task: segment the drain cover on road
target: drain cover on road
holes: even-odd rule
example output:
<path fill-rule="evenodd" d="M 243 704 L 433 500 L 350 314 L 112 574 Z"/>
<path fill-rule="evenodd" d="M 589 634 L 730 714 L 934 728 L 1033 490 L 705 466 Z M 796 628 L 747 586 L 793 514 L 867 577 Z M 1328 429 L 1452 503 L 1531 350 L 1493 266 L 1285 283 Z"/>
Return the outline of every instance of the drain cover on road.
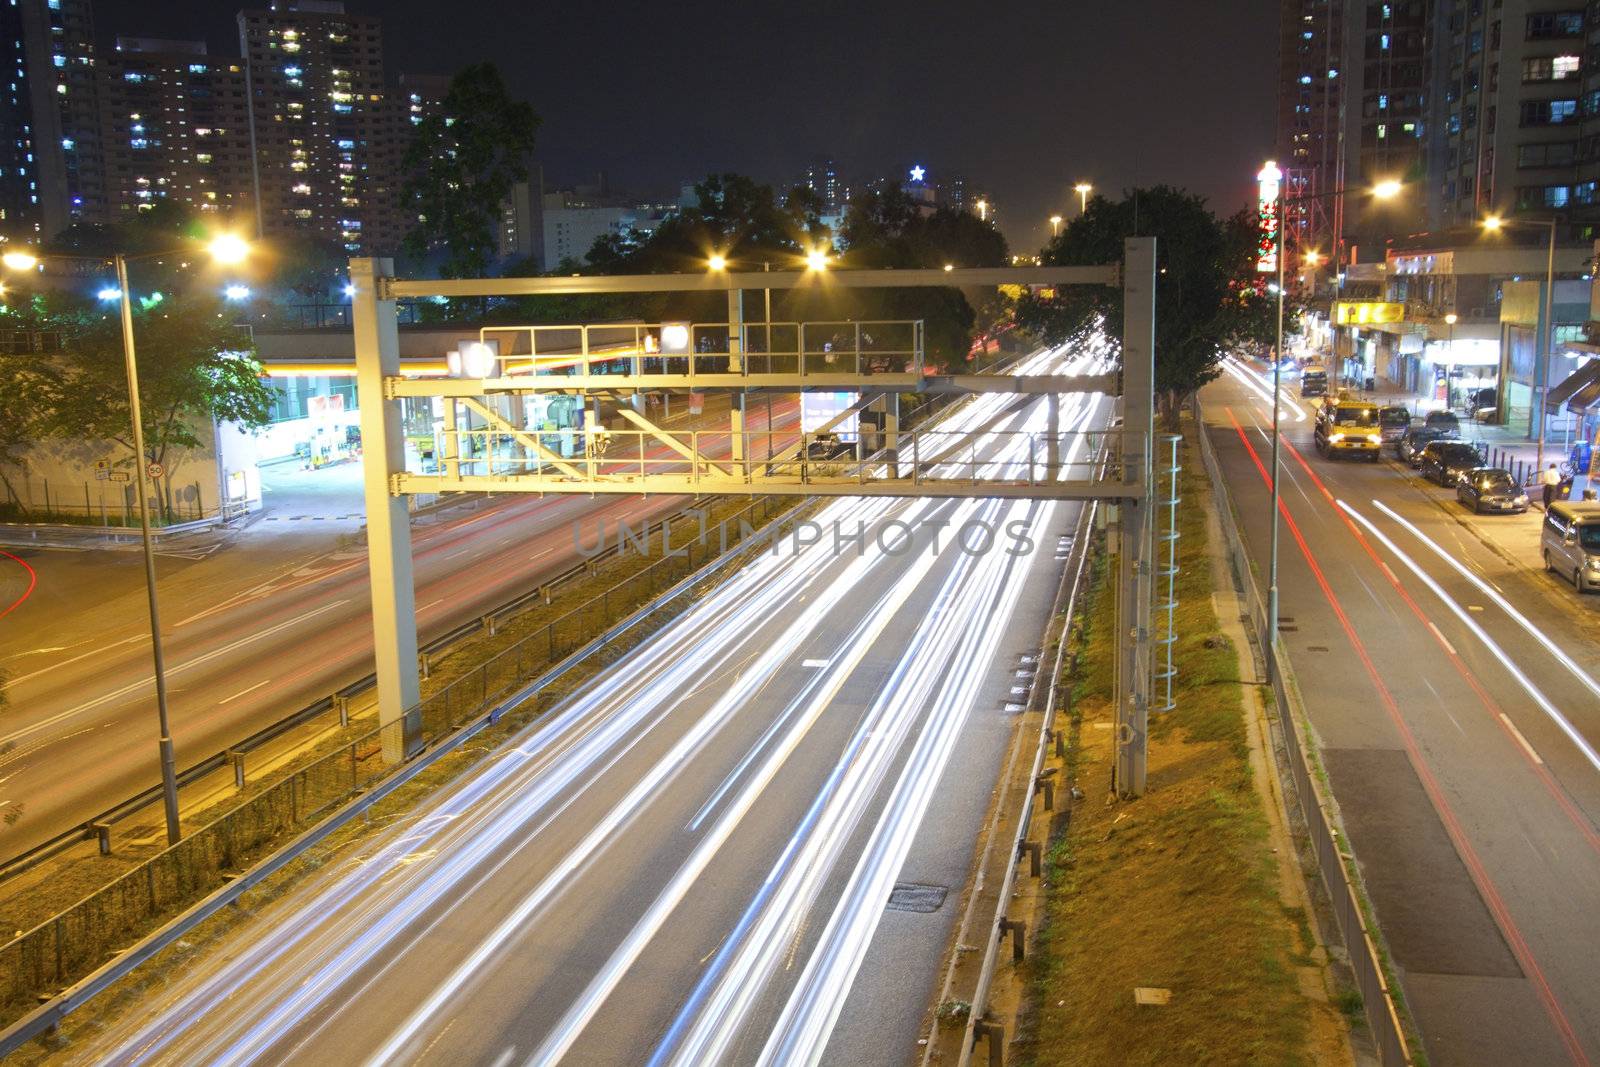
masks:
<path fill-rule="evenodd" d="M 948 887 L 913 883 L 896 883 L 891 892 L 887 905 L 888 910 L 922 913 L 931 913 L 936 911 L 942 906 L 948 891 Z"/>

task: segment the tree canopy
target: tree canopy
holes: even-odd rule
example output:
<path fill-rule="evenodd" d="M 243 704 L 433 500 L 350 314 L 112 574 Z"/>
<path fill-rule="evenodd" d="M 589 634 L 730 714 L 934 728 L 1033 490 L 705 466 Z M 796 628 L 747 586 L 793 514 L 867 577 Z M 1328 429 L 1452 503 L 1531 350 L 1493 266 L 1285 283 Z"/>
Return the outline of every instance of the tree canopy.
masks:
<path fill-rule="evenodd" d="M 512 98 L 497 67 L 490 62 L 467 66 L 454 77 L 439 112 L 426 118 L 419 126 L 403 161 L 408 175 L 402 196 L 418 220 L 406 240 L 406 252 L 421 259 L 442 249 L 441 275 L 445 277 L 482 276 L 497 253 L 501 209 L 516 183 L 528 180 L 528 165 L 540 119 L 529 103 Z"/>
<path fill-rule="evenodd" d="M 1054 265 L 1093 265 L 1122 261 L 1126 237 L 1156 236 L 1157 242 L 1155 385 L 1162 414 L 1170 422 L 1189 395 L 1219 375 L 1221 356 L 1230 348 L 1270 344 L 1274 333 L 1276 303 L 1266 293 L 1254 269 L 1255 217 L 1244 211 L 1223 221 L 1208 210 L 1202 198 L 1166 185 L 1130 191 L 1119 202 L 1098 196 L 1044 248 L 1043 262 Z M 1123 325 L 1123 295 L 1120 287 L 1063 286 L 1049 300 L 1025 296 L 1018 307 L 1019 323 L 1053 344 L 1080 340 L 1100 330 L 1120 347 Z"/>
<path fill-rule="evenodd" d="M 221 310 L 223 305 L 213 297 L 192 295 L 136 305 L 134 321 L 141 410 L 146 453 L 140 461 L 175 466 L 177 450 L 200 447 L 203 443 L 195 428 L 213 419 L 254 429 L 267 423 L 276 394 L 260 377 L 261 368 L 253 357 L 253 343 Z M 21 460 L 21 446 L 47 437 L 70 441 L 109 441 L 121 446 L 124 466 L 134 461 L 120 316 L 89 304 L 56 296 L 38 297 L 8 309 L 6 324 L 26 334 L 43 333 L 59 338 L 59 351 L 0 358 L 0 396 L 25 395 L 34 409 L 27 424 L 29 441 L 9 452 L 0 451 L 0 465 Z"/>

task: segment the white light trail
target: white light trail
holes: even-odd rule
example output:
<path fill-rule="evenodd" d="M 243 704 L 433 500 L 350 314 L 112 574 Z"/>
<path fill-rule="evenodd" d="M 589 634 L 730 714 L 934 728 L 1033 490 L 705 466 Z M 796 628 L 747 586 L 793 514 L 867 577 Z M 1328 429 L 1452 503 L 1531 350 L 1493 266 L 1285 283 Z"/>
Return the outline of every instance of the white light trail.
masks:
<path fill-rule="evenodd" d="M 1600 698 L 1600 683 L 1518 610 L 1513 607 L 1495 588 L 1469 570 L 1413 524 L 1380 501 L 1373 499 L 1372 504 L 1413 535 L 1438 558 L 1481 591 L 1555 658 L 1574 678 L 1594 695 Z"/>
<path fill-rule="evenodd" d="M 1506 671 L 1523 686 L 1542 710 L 1574 744 L 1594 769 L 1600 770 L 1600 756 L 1584 737 L 1470 615 L 1429 575 L 1366 517 L 1340 499 L 1337 505 L 1363 526 L 1433 592 L 1445 605 L 1495 656 Z"/>
<path fill-rule="evenodd" d="M 1220 363 L 1224 370 L 1251 391 L 1266 401 L 1270 408 L 1272 401 L 1272 389 L 1270 381 L 1232 356 L 1225 355 Z M 1292 413 L 1296 422 L 1305 422 L 1307 417 L 1304 410 L 1293 400 L 1289 397 L 1280 384 L 1279 395 L 1281 405 Z"/>

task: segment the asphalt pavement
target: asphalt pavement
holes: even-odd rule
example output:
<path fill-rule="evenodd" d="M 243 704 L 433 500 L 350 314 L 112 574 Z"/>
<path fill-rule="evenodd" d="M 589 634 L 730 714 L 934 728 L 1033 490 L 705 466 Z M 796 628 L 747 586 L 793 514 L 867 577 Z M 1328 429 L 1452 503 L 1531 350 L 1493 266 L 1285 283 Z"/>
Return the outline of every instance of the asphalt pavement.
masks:
<path fill-rule="evenodd" d="M 1389 457 L 1376 464 L 1323 459 L 1310 440 L 1315 408 L 1289 384 L 1284 412 L 1280 571 L 1280 622 L 1333 792 L 1395 966 L 1433 1064 L 1586 1064 L 1600 1057 L 1600 981 L 1596 980 L 1595 947 L 1600 944 L 1600 662 L 1595 621 L 1600 598 L 1585 598 L 1478 532 L 1495 518 L 1468 519 L 1450 491 L 1427 485 Z M 1202 392 L 1205 418 L 1263 590 L 1269 539 L 1270 385 L 1257 366 L 1230 360 L 1227 374 Z"/>
<path fill-rule="evenodd" d="M 772 1063 L 884 1064 L 911 1061 L 1002 754 L 1011 735 L 1021 655 L 1035 650 L 1061 569 L 1053 550 L 1078 506 L 1034 501 L 838 500 L 823 508 L 815 543 L 763 554 L 575 696 L 353 855 L 316 873 L 125 1016 L 67 1053 L 82 1062 L 418 1062 L 639 1064 Z M 1043 405 L 997 396 L 976 399 L 954 417 L 976 426 L 1008 406 L 998 428 L 1043 428 Z M 1064 408 L 1065 425 L 1102 425 L 1110 409 L 1104 398 L 1074 398 Z M 1003 532 L 989 551 L 974 551 L 969 519 Z"/>

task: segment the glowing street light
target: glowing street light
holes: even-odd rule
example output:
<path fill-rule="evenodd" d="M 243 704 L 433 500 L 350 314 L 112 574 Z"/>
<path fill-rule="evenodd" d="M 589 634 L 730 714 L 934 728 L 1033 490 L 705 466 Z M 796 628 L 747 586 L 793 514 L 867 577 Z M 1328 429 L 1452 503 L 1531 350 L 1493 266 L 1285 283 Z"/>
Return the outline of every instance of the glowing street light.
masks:
<path fill-rule="evenodd" d="M 1453 326 L 1458 322 L 1458 314 L 1451 312 L 1445 315 L 1444 319 L 1447 324 Z"/>
<path fill-rule="evenodd" d="M 806 256 L 807 267 L 814 271 L 822 271 L 826 269 L 830 258 L 825 251 L 818 249 L 812 249 Z"/>
<path fill-rule="evenodd" d="M 708 262 L 709 269 L 714 272 L 721 272 L 726 270 L 728 265 L 727 259 L 721 253 L 715 253 L 710 256 Z"/>
<path fill-rule="evenodd" d="M 988 202 L 984 197 L 977 200 L 975 205 L 982 220 L 987 221 L 987 214 L 989 206 Z"/>
<path fill-rule="evenodd" d="M 248 286 L 234 284 L 224 288 L 224 296 L 227 300 L 236 302 L 250 299 L 252 291 Z"/>
<path fill-rule="evenodd" d="M 1080 197 L 1080 214 L 1086 212 L 1087 195 L 1092 191 L 1092 184 L 1085 182 L 1079 182 L 1074 187 L 1074 191 L 1078 193 Z"/>
<path fill-rule="evenodd" d="M 1063 221 L 1063 217 L 1058 214 L 1050 216 L 1049 220 L 1052 230 L 1052 237 L 1058 236 L 1059 228 Z"/>
<path fill-rule="evenodd" d="M 952 272 L 954 268 L 954 265 L 950 263 L 945 263 L 942 269 L 946 272 Z"/>
<path fill-rule="evenodd" d="M 122 291 L 116 287 L 108 286 L 100 289 L 96 294 L 98 299 L 102 301 L 108 302 L 120 300 L 122 295 Z"/>
<path fill-rule="evenodd" d="M 0 261 L 7 269 L 20 272 L 35 269 L 39 263 L 38 257 L 27 252 L 18 250 L 6 252 L 0 257 Z"/>
<path fill-rule="evenodd" d="M 1502 217 L 1496 215 L 1492 215 L 1485 218 L 1482 223 L 1485 230 L 1492 232 L 1496 232 L 1503 228 L 1504 222 Z"/>
<path fill-rule="evenodd" d="M 1322 254 L 1315 250 L 1309 250 L 1301 254 L 1302 261 L 1305 266 L 1311 268 L 1318 266 L 1322 262 L 1323 258 Z"/>
<path fill-rule="evenodd" d="M 240 264 L 249 256 L 250 246 L 247 241 L 235 234 L 223 233 L 212 239 L 208 246 L 208 250 L 216 263 L 227 266 Z"/>
<path fill-rule="evenodd" d="M 1377 183 L 1371 191 L 1374 198 L 1382 200 L 1392 199 L 1400 194 L 1404 187 L 1402 181 L 1390 179 Z"/>

